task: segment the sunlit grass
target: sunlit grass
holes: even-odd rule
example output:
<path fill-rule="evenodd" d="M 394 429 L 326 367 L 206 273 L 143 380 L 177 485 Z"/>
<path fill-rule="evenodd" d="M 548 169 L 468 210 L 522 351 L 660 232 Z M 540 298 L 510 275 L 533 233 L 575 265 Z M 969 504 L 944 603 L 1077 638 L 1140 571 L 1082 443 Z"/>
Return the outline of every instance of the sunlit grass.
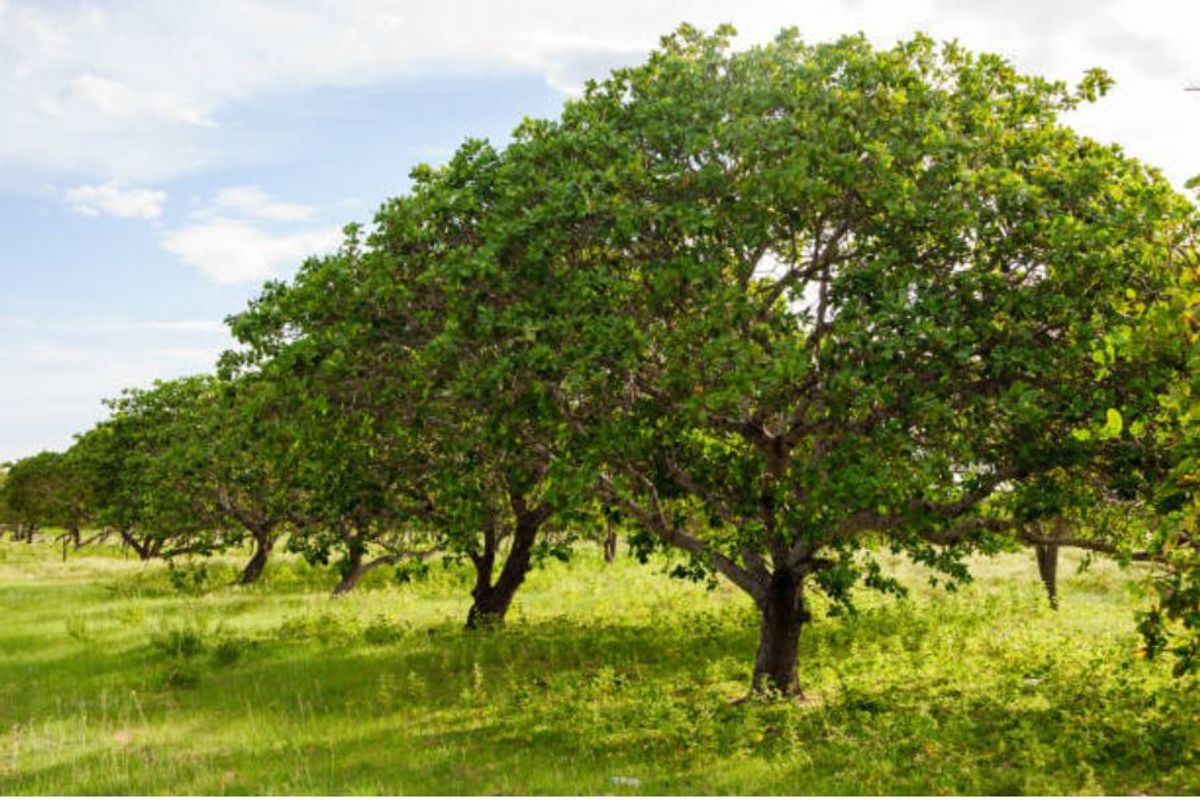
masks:
<path fill-rule="evenodd" d="M 0 793 L 432 793 L 1183 793 L 1200 792 L 1200 703 L 1194 682 L 1173 680 L 1167 667 L 1138 658 L 1128 574 L 1104 563 L 1079 576 L 1064 563 L 1060 612 L 1048 610 L 1030 554 L 980 563 L 977 582 L 951 594 L 928 588 L 915 568 L 901 568 L 914 592 L 903 602 L 863 595 L 859 616 L 817 620 L 803 635 L 801 674 L 809 699 L 804 705 L 732 703 L 745 693 L 755 644 L 754 612 L 743 596 L 724 585 L 715 590 L 663 577 L 663 564 L 640 565 L 625 556 L 610 566 L 586 548 L 569 564 L 549 563 L 523 587 L 503 631 L 464 634 L 468 580 L 462 568 L 439 568 L 424 582 L 400 585 L 376 574 L 346 598 L 329 598 L 332 576 L 285 556 L 272 565 L 263 587 L 231 587 L 238 560 L 214 560 L 196 589 L 181 594 L 163 567 L 122 560 L 116 551 L 59 561 L 51 548 L 4 543 L 0 553 Z"/>

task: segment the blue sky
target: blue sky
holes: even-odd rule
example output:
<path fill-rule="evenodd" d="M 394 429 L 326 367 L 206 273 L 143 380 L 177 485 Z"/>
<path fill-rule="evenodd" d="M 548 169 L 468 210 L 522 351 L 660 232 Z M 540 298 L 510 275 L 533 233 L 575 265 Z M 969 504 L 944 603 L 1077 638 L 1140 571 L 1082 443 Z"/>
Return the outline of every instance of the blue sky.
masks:
<path fill-rule="evenodd" d="M 408 171 L 420 161 L 440 162 L 468 135 L 502 141 L 523 116 L 552 116 L 586 78 L 641 59 L 658 38 L 684 20 L 707 26 L 731 20 L 749 44 L 792 24 L 813 41 L 862 30 L 881 45 L 919 30 L 1006 55 L 1026 70 L 1074 81 L 1091 65 L 1105 66 L 1118 80 L 1117 90 L 1099 106 L 1076 115 L 1072 124 L 1101 139 L 1120 142 L 1178 182 L 1200 171 L 1200 95 L 1182 89 L 1200 81 L 1200 58 L 1194 45 L 1200 14 L 1197 2 L 966 0 L 695 3 L 448 2 L 433 4 L 363 1 L 283 3 L 262 0 L 83 3 L 0 1 L 0 333 L 0 461 L 62 446 L 104 414 L 100 401 L 125 387 L 208 369 L 229 341 L 220 320 L 242 308 L 266 277 L 286 277 L 306 255 L 331 248 L 347 221 L 368 221 L 381 200 L 406 190 Z"/>

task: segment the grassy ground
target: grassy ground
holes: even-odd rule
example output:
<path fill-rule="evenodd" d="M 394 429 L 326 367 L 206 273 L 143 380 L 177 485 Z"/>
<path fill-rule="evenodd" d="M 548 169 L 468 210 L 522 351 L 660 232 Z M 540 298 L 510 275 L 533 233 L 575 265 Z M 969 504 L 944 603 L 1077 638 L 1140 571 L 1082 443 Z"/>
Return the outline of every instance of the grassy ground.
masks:
<path fill-rule="evenodd" d="M 536 573 L 520 593 L 506 630 L 465 635 L 466 575 L 442 568 L 420 584 L 396 585 L 377 575 L 345 599 L 328 598 L 331 575 L 286 558 L 274 563 L 263 587 L 232 589 L 233 560 L 170 575 L 162 565 L 144 566 L 113 553 L 75 556 L 61 564 L 49 547 L 0 544 L 0 794 L 221 793 L 617 793 L 973 793 L 1200 793 L 1200 698 L 1195 682 L 1172 680 L 1165 666 L 1138 659 L 1128 575 L 1107 564 L 1081 574 L 1064 568 L 1062 611 L 1051 612 L 1039 590 L 1032 555 L 1013 555 L 980 565 L 977 582 L 953 595 L 926 588 L 914 567 L 905 570 L 915 591 L 906 602 L 867 598 L 857 618 L 818 619 L 804 634 L 800 670 L 810 698 L 804 705 L 731 703 L 746 691 L 756 624 L 747 601 L 725 586 L 714 591 L 663 577 L 661 565 L 641 566 L 624 557 L 607 567 L 592 550 Z"/>

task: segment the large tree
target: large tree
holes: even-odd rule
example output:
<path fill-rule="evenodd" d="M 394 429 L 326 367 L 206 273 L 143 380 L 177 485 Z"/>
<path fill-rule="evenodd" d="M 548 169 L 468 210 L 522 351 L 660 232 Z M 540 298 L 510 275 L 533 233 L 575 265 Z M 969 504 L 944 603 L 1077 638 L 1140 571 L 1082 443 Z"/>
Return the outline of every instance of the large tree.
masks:
<path fill-rule="evenodd" d="M 1104 93 L 1109 79 L 1094 70 L 1076 89 L 1017 73 L 1004 59 L 918 38 L 879 51 L 857 36 L 811 47 L 789 30 L 768 45 L 731 53 L 726 29 L 710 37 L 684 27 L 641 67 L 618 71 L 567 107 L 560 121 L 525 124 L 506 153 L 495 196 L 465 269 L 501 288 L 476 297 L 475 326 L 491 326 L 496 360 L 553 401 L 553 415 L 573 432 L 577 475 L 594 466 L 601 496 L 640 524 L 643 542 L 681 549 L 697 570 L 714 569 L 749 594 L 762 616 L 753 688 L 797 695 L 797 653 L 812 588 L 847 603 L 854 583 L 897 591 L 870 553 L 881 542 L 960 581 L 969 578 L 963 557 L 1025 541 L 1046 542 L 1032 527 L 1101 497 L 1090 470 L 1123 459 L 1120 418 L 1152 406 L 1166 371 L 1116 363 L 1097 381 L 1095 343 L 1128 327 L 1124 301 L 1155 298 L 1194 256 L 1194 211 L 1156 172 L 1061 125 L 1057 115 Z M 1154 464 L 1128 462 L 1127 482 Z M 1073 435 L 1101 420 L 1103 436 Z"/>

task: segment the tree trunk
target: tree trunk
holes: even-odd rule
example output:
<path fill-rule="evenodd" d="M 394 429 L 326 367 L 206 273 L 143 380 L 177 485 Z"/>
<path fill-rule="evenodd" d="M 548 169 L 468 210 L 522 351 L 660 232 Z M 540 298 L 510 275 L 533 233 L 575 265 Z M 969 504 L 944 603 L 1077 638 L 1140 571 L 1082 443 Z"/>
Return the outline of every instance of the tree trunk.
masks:
<path fill-rule="evenodd" d="M 604 541 L 604 556 L 606 563 L 610 564 L 614 562 L 617 554 L 617 535 L 614 527 L 610 520 L 607 524 L 607 529 Z"/>
<path fill-rule="evenodd" d="M 346 594 L 357 586 L 362 577 L 376 568 L 384 565 L 397 563 L 398 557 L 390 555 L 384 555 L 363 564 L 360 556 L 358 565 L 353 567 L 351 571 L 346 574 L 331 593 L 335 596 Z"/>
<path fill-rule="evenodd" d="M 140 561 L 148 561 L 154 554 L 151 547 L 138 541 L 136 537 L 131 532 L 123 529 L 120 533 L 123 541 L 126 545 L 134 550 Z"/>
<path fill-rule="evenodd" d="M 1057 593 L 1057 578 L 1058 556 L 1059 547 L 1055 545 L 1036 545 L 1035 549 L 1040 577 L 1045 587 L 1051 608 L 1057 610 L 1059 606 L 1059 601 Z"/>
<path fill-rule="evenodd" d="M 239 585 L 249 585 L 258 581 L 264 570 L 274 545 L 274 539 L 270 534 L 270 530 L 259 530 L 253 532 L 255 547 L 254 553 L 245 566 L 238 580 Z"/>
<path fill-rule="evenodd" d="M 334 596 L 342 595 L 349 592 L 355 587 L 365 571 L 363 564 L 364 549 L 352 542 L 348 549 L 346 568 L 341 579 L 332 592 Z"/>
<path fill-rule="evenodd" d="M 476 583 L 472 593 L 473 603 L 469 611 L 466 626 L 468 630 L 502 624 L 516 592 L 530 570 L 532 549 L 545 514 L 540 512 L 518 513 L 513 535 L 512 547 L 506 559 L 498 579 L 493 585 L 491 578 L 495 555 L 494 548 L 482 557 L 473 559 L 477 574 Z"/>
<path fill-rule="evenodd" d="M 78 523 L 72 522 L 68 528 L 72 545 L 75 550 L 80 549 L 83 545 L 80 530 Z"/>
<path fill-rule="evenodd" d="M 798 679 L 798 651 L 801 628 L 810 618 L 803 601 L 803 579 L 785 568 L 773 573 L 766 595 L 758 602 L 761 617 L 760 636 L 751 688 L 752 694 L 777 694 L 787 697 L 802 697 Z"/>

